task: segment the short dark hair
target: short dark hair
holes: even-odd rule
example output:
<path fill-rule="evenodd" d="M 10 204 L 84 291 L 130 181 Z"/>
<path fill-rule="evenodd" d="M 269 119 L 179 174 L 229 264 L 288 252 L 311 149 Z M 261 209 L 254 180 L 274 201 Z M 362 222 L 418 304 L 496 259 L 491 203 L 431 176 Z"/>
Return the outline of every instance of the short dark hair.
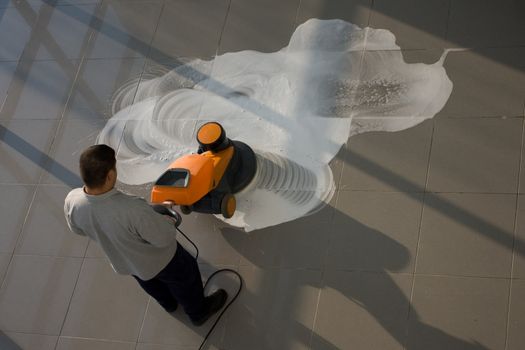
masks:
<path fill-rule="evenodd" d="M 98 188 L 104 186 L 109 171 L 115 169 L 116 163 L 115 153 L 114 149 L 104 144 L 98 144 L 90 147 L 83 151 L 79 159 L 80 172 L 82 179 L 86 186 L 90 188 Z"/>

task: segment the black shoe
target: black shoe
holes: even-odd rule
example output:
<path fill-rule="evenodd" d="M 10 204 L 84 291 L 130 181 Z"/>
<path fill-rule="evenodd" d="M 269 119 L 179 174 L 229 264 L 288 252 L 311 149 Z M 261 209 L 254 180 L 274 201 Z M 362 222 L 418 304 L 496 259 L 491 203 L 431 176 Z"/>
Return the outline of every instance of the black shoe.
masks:
<path fill-rule="evenodd" d="M 205 315 L 200 318 L 196 320 L 192 320 L 193 326 L 200 326 L 204 324 L 210 317 L 222 308 L 225 304 L 227 300 L 228 296 L 227 292 L 223 289 L 219 289 L 209 296 L 205 297 L 205 302 L 208 306 L 208 311 Z"/>
<path fill-rule="evenodd" d="M 177 303 L 174 307 L 168 308 L 164 308 L 165 311 L 170 314 L 174 313 L 177 309 L 178 308 L 178 304 Z"/>

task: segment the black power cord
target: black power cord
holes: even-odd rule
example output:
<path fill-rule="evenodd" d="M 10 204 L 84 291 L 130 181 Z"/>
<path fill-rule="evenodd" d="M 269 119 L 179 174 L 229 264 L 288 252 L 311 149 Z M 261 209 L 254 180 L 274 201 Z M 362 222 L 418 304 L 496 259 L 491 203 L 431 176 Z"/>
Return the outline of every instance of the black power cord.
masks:
<path fill-rule="evenodd" d="M 239 287 L 236 293 L 230 301 L 222 310 L 219 314 L 212 326 L 207 333 L 204 338 L 200 346 L 199 345 L 199 350 L 203 349 L 204 346 L 207 340 L 215 328 L 217 324 L 225 312 L 238 297 L 242 289 L 243 285 L 243 281 L 241 275 L 237 271 L 230 269 L 226 268 L 218 270 L 211 275 L 207 280 L 204 286 L 204 290 L 208 284 L 212 279 L 214 277 L 220 273 L 228 272 L 233 274 L 237 276 L 239 280 Z M 162 215 L 166 215 L 172 217 L 174 226 L 179 233 L 181 233 L 188 242 L 192 244 L 196 252 L 195 259 L 196 261 L 199 256 L 199 250 L 197 246 L 179 227 L 182 222 L 182 216 L 176 211 L 169 206 L 156 204 L 157 205 L 152 205 L 153 210 Z"/>
<path fill-rule="evenodd" d="M 226 272 L 231 273 L 237 276 L 239 280 L 239 287 L 236 293 L 230 301 L 222 310 L 205 336 L 198 349 L 200 350 L 203 349 L 205 344 L 221 318 L 226 311 L 237 298 L 242 290 L 243 285 L 243 281 L 241 275 L 237 271 L 230 269 L 226 268 L 215 271 L 207 280 L 204 286 L 204 290 L 208 284 L 212 279 L 214 277 L 220 273 L 224 273 Z M 178 215 L 174 218 L 178 221 L 175 222 L 175 227 L 179 233 L 181 233 L 188 242 L 192 244 L 196 251 L 195 260 L 197 260 L 199 255 L 199 250 L 196 244 L 178 227 L 177 223 L 181 224 L 179 220 L 180 216 L 175 212 Z"/>

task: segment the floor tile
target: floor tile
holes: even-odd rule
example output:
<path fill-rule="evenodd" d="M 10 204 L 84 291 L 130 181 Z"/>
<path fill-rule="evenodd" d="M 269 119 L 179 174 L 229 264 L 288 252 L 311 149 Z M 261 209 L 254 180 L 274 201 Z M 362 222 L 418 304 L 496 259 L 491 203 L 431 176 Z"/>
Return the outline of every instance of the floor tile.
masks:
<path fill-rule="evenodd" d="M 15 76 L 15 80 L 11 85 L 4 105 L 0 114 L 0 119 L 59 119 L 62 115 L 64 107 L 69 95 L 70 89 L 75 78 L 78 65 L 77 61 L 66 60 L 65 62 L 53 61 L 26 61 L 19 63 Z"/>
<path fill-rule="evenodd" d="M 66 320 L 61 334 L 65 336 L 124 341 L 136 341 L 139 333 L 145 311 L 148 298 L 142 291 L 136 282 L 132 277 L 118 275 L 114 272 L 106 259 L 90 259 L 85 259 Z"/>
<path fill-rule="evenodd" d="M 330 238 L 330 245 L 326 257 L 326 265 L 330 268 L 373 271 L 410 272 L 414 271 L 414 261 L 416 253 L 423 196 L 422 194 L 409 195 L 397 193 L 355 192 L 341 191 L 338 198 L 337 211 L 334 218 Z"/>
<path fill-rule="evenodd" d="M 427 121 L 413 128 L 397 132 L 388 133 L 382 132 L 367 133 L 350 137 L 343 160 L 345 161 L 340 184 L 340 189 L 416 192 L 423 192 L 427 173 L 429 156 L 433 125 L 432 121 Z"/>
<path fill-rule="evenodd" d="M 453 52 L 448 53 L 443 66 L 454 86 L 450 97 L 439 116 L 462 117 L 523 116 L 523 97 L 525 93 L 525 48 L 521 47 L 513 48 L 492 48 Z"/>
<path fill-rule="evenodd" d="M 418 349 L 435 350 L 504 349 L 507 313 L 507 307 L 509 288 L 509 281 L 501 279 L 490 279 L 466 278 L 439 276 L 417 276 L 414 287 L 412 308 L 409 319 L 408 349 Z"/>
<path fill-rule="evenodd" d="M 33 184 L 37 183 L 45 163 L 49 160 L 48 152 L 57 128 L 57 122 L 49 120 L 30 120 L 26 121 L 4 121 L 0 122 L 0 163 L 3 165 L 0 168 L 0 183 L 12 183 Z"/>
<path fill-rule="evenodd" d="M 525 21 L 522 15 L 525 11 L 525 6 L 523 2 L 514 0 L 490 1 L 459 0 L 451 2 L 449 25 L 447 38 L 458 46 L 463 47 L 512 46 L 516 46 L 525 44 Z"/>
<path fill-rule="evenodd" d="M 132 79 L 138 79 L 142 71 L 144 64 L 144 59 L 94 59 L 85 61 L 76 82 L 65 114 L 65 118 L 78 119 L 109 119 L 112 115 L 112 98 L 119 88 Z"/>
<path fill-rule="evenodd" d="M 89 20 L 83 21 L 79 21 L 77 17 L 71 13 L 80 14 L 88 18 L 93 17 L 96 9 L 96 4 L 89 4 L 87 5 L 70 6 L 66 7 L 62 6 L 53 7 L 46 5 L 48 7 L 40 12 L 34 35 L 31 40 L 32 46 L 29 50 L 34 51 L 34 59 L 49 59 L 60 60 L 76 58 L 81 58 L 91 35 L 89 24 Z"/>
<path fill-rule="evenodd" d="M 410 289 L 412 280 L 411 275 L 395 275 L 372 273 L 337 271 L 327 271 L 321 293 L 311 347 L 317 349 L 340 349 L 345 348 L 350 344 L 359 349 L 402 349 L 405 342 Z"/>
<path fill-rule="evenodd" d="M 90 350 L 94 349 L 101 350 L 135 350 L 136 342 L 113 342 L 91 339 L 72 338 L 66 337 L 60 337 L 57 346 L 56 350 Z"/>
<path fill-rule="evenodd" d="M 492 277 L 510 277 L 516 197 L 512 195 L 472 194 L 431 194 L 426 197 L 421 228 L 417 267 L 418 273 Z"/>
<path fill-rule="evenodd" d="M 0 60 L 18 60 L 22 53 L 26 44 L 30 37 L 32 28 L 31 23 L 27 23 L 24 17 L 25 12 L 22 12 L 15 8 L 8 8 L 2 10 L 3 15 L 1 16 L 0 27 L 0 41 L 2 44 L 0 47 Z"/>
<path fill-rule="evenodd" d="M 243 256 L 241 260 L 241 265 L 247 265 L 251 264 L 261 267 L 298 268 L 318 269 L 322 268 L 324 255 L 326 251 L 330 235 L 330 222 L 322 222 L 309 217 L 305 217 L 294 221 L 244 234 L 246 235 L 244 246 L 242 249 Z"/>
<path fill-rule="evenodd" d="M 123 1 L 113 0 L 104 0 L 97 14 L 98 20 L 94 28 L 97 33 L 93 39 L 93 47 L 86 55 L 90 58 L 142 57 L 147 57 L 152 39 L 159 17 L 161 6 L 160 2 Z"/>
<path fill-rule="evenodd" d="M 225 336 L 221 348 L 234 349 L 309 349 L 309 342 L 316 309 L 321 277 L 321 272 L 313 270 L 289 270 L 281 269 L 277 270 L 269 269 L 264 270 L 254 267 L 241 267 L 239 272 L 243 277 L 245 284 L 244 290 L 228 312 L 228 319 Z"/>
<path fill-rule="evenodd" d="M 179 307 L 175 313 L 171 314 L 166 313 L 155 300 L 150 299 L 139 339 L 139 342 L 146 343 L 168 344 L 175 349 L 197 348 L 201 342 L 215 318 L 212 318 L 201 327 L 194 327 L 181 307 Z M 207 295 L 218 288 L 225 288 L 229 295 L 233 295 L 234 289 L 238 282 L 232 279 L 232 276 L 226 275 L 221 275 L 212 281 L 209 290 L 207 287 L 204 294 Z M 224 327 L 226 316 L 224 316 L 209 339 L 209 343 L 212 349 L 216 347 L 224 332 Z M 204 282 L 216 268 L 208 265 L 199 264 L 199 268 Z M 223 268 L 222 265 L 217 268 Z"/>
<path fill-rule="evenodd" d="M 525 196 L 519 195 L 518 199 L 517 218 L 517 222 L 515 238 L 514 245 L 514 250 L 513 277 L 518 278 L 525 279 Z"/>
<path fill-rule="evenodd" d="M 525 325 L 525 303 L 522 296 L 525 295 L 525 280 L 513 280 L 511 283 L 511 296 L 509 308 L 510 311 L 508 329 L 507 350 L 516 350 L 523 349 L 525 345 L 525 335 L 523 332 L 523 328 Z"/>
<path fill-rule="evenodd" d="M 400 0 L 394 1 L 382 0 L 378 0 L 373 2 L 369 26 L 375 28 L 386 29 L 392 32 L 396 38 L 396 44 L 403 49 L 441 48 L 451 46 L 445 41 L 450 1 L 446 0 L 434 0 L 421 2 L 416 0 Z"/>
<path fill-rule="evenodd" d="M 289 40 L 294 30 L 294 22 L 299 4 L 299 0 L 233 0 L 231 3 L 225 27 L 221 37 L 219 49 L 219 53 L 231 52 L 245 50 L 253 50 L 265 52 L 270 52 L 277 51 L 288 45 Z"/>
<path fill-rule="evenodd" d="M 465 192 L 516 193 L 517 187 L 522 131 L 522 119 L 445 119 L 437 120 L 434 133 L 431 155 L 428 185 L 427 190 L 434 192 Z"/>
<path fill-rule="evenodd" d="M 341 19 L 357 25 L 361 27 L 365 27 L 369 24 L 371 0 L 349 0 L 345 1 L 331 0 L 301 0 L 297 16 L 297 24 L 300 24 L 311 18 L 326 19 Z"/>
<path fill-rule="evenodd" d="M 525 86 L 525 21 L 519 16 L 525 8 L 520 1 L 429 0 L 422 2 L 411 0 L 52 0 L 52 7 L 41 0 L 0 0 L 0 185 L 0 275 L 7 282 L 0 289 L 0 330 L 12 329 L 0 335 L 1 350 L 9 338 L 25 350 L 85 349 L 184 350 L 195 349 L 210 326 L 193 327 L 180 307 L 173 317 L 165 313 L 132 279 L 114 274 L 99 246 L 69 232 L 63 222 L 62 204 L 69 187 L 79 186 L 78 157 L 83 149 L 94 142 L 110 116 L 111 95 L 125 83 L 158 63 L 172 69 L 196 57 L 208 59 L 216 54 L 247 49 L 274 51 L 286 46 L 296 26 L 311 18 L 341 18 L 363 27 L 384 28 L 394 33 L 406 62 L 433 64 L 442 56 L 444 47 L 465 46 L 472 49 L 448 53 L 444 67 L 455 87 L 446 106 L 433 120 L 397 133 L 373 133 L 352 137 L 331 164 L 337 190 L 331 205 L 318 214 L 247 234 L 209 215 L 185 215 L 182 228 L 201 248 L 199 266 L 204 280 L 221 267 L 240 269 L 247 287 L 219 324 L 209 344 L 209 349 L 440 349 L 504 349 L 507 314 L 510 310 L 507 350 L 524 348 L 521 295 L 525 278 L 525 244 L 523 210 L 525 203 L 520 196 L 515 237 L 513 230 L 523 125 Z M 427 194 L 418 257 L 415 263 L 423 193 L 428 179 L 431 192 L 477 192 L 482 194 Z M 231 296 L 238 282 L 233 275 L 221 274 L 210 283 L 212 289 L 225 286 Z M 118 185 L 149 198 L 150 185 L 132 186 Z M 409 303 L 415 265 L 418 271 L 412 310 Z M 423 274 L 467 275 L 490 278 L 436 277 Z M 180 234 L 177 239 L 193 254 L 193 250 Z M 179 76 L 193 80 L 192 72 L 184 70 Z M 65 336 L 57 337 L 65 321 Z M 162 88 L 170 88 L 172 81 L 164 81 Z M 82 256 L 86 250 L 86 260 L 66 256 Z M 17 254 L 9 266 L 17 242 Z M 212 74 L 203 71 L 198 79 Z"/>
<path fill-rule="evenodd" d="M 22 333 L 6 332 L 4 335 L 0 330 L 0 348 L 7 350 L 55 350 L 55 346 L 57 342 L 58 336 L 53 336 L 34 334 Z"/>
<path fill-rule="evenodd" d="M 11 253 L 14 251 L 15 245 L 25 221 L 31 202 L 33 198 L 34 190 L 33 186 L 4 185 L 0 185 L 0 212 L 1 222 L 3 223 L 2 228 L 0 231 L 0 253 Z"/>
<path fill-rule="evenodd" d="M 54 143 L 53 148 L 50 153 L 53 159 L 42 179 L 42 183 L 49 184 L 61 184 L 72 188 L 82 186 L 82 181 L 80 177 L 78 165 L 79 158 L 84 149 L 96 143 L 96 138 L 105 125 L 105 121 L 101 120 L 67 120 L 61 125 Z"/>
<path fill-rule="evenodd" d="M 165 58 L 178 57 L 182 56 L 187 57 L 210 58 L 216 54 L 221 32 L 227 13 L 229 2 L 225 0 L 216 1 L 212 0 L 183 0 L 179 1 L 170 1 L 165 4 L 152 45 L 151 57 L 156 60 Z"/>
<path fill-rule="evenodd" d="M 30 333 L 36 333 L 46 335 L 58 335 L 62 326 L 81 265 L 83 259 L 73 258 L 61 258 L 34 256 L 19 256 L 15 255 L 11 264 L 0 293 L 0 328 L 7 331 Z"/>
<path fill-rule="evenodd" d="M 70 189 L 66 187 L 50 186 L 39 186 L 23 231 L 20 237 L 15 253 L 19 254 L 61 256 L 68 257 L 83 257 L 87 247 L 88 239 L 77 235 L 71 232 L 68 227 L 64 215 L 64 200 Z"/>

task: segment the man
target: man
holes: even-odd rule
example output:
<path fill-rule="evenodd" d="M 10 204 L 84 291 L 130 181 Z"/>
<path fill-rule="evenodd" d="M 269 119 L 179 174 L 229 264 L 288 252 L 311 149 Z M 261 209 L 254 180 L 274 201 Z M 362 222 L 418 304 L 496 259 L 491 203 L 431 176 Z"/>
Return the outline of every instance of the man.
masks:
<path fill-rule="evenodd" d="M 99 243 L 117 273 L 133 275 L 143 289 L 156 300 L 168 312 L 172 314 L 180 303 L 194 325 L 200 326 L 212 315 L 223 307 L 227 298 L 227 293 L 221 289 L 205 298 L 199 268 L 194 258 L 176 241 L 173 221 L 168 217 L 158 214 L 144 199 L 121 192 L 114 188 L 117 177 L 115 151 L 107 145 L 95 145 L 86 149 L 80 156 L 80 172 L 85 187 L 72 190 L 65 199 L 64 211 L 69 228 L 75 233 L 89 237 Z"/>

